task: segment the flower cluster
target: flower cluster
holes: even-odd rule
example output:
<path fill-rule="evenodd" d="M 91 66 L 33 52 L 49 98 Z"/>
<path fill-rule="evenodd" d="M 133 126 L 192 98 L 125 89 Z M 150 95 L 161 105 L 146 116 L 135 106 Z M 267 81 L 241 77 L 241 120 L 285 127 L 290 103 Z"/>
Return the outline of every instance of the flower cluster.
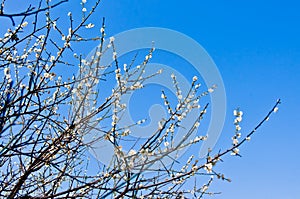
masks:
<path fill-rule="evenodd" d="M 235 127 L 235 134 L 232 138 L 232 143 L 234 147 L 232 151 L 231 155 L 237 155 L 239 154 L 239 150 L 236 146 L 239 144 L 239 140 L 241 137 L 241 132 L 240 134 L 241 128 L 240 123 L 242 120 L 243 112 L 238 109 L 235 109 L 233 113 L 235 117 L 234 123 Z"/>

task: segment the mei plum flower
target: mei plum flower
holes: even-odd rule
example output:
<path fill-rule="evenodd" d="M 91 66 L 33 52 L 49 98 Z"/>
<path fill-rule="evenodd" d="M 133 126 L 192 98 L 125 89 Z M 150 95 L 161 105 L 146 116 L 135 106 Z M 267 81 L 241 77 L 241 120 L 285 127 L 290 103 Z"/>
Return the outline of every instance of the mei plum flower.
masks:
<path fill-rule="evenodd" d="M 208 163 L 203 166 L 205 166 L 204 169 L 208 172 L 206 173 L 211 173 L 212 171 L 213 166 L 212 163 Z"/>
<path fill-rule="evenodd" d="M 88 29 L 93 28 L 95 25 L 91 23 L 87 24 L 85 27 Z"/>

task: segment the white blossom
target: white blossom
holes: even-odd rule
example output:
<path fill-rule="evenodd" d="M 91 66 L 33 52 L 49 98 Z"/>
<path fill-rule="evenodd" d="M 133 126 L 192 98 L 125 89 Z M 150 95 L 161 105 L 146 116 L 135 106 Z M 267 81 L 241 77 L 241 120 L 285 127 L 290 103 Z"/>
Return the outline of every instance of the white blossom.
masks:
<path fill-rule="evenodd" d="M 238 155 L 239 153 L 239 149 L 238 148 L 234 148 L 232 153 L 230 154 L 234 156 L 234 155 Z"/>
<path fill-rule="evenodd" d="M 50 78 L 51 74 L 49 73 L 44 73 L 44 77 L 46 78 Z"/>
<path fill-rule="evenodd" d="M 209 88 L 208 91 L 210 93 L 211 93 L 215 90 L 213 88 Z"/>
<path fill-rule="evenodd" d="M 127 71 L 127 64 L 123 64 L 123 70 L 126 71 Z"/>
<path fill-rule="evenodd" d="M 192 168 L 192 171 L 195 171 L 193 172 L 197 171 L 198 167 L 199 166 L 194 165 Z"/>
<path fill-rule="evenodd" d="M 206 192 L 208 190 L 208 186 L 206 185 L 204 185 L 201 189 L 202 192 Z"/>
<path fill-rule="evenodd" d="M 238 139 L 233 139 L 233 145 L 237 145 L 238 143 Z"/>
<path fill-rule="evenodd" d="M 27 26 L 28 24 L 28 22 L 26 21 L 22 23 L 21 26 L 23 28 Z"/>
<path fill-rule="evenodd" d="M 115 41 L 115 38 L 113 37 L 111 37 L 109 38 L 110 42 L 111 43 Z"/>
<path fill-rule="evenodd" d="M 207 138 L 207 136 L 197 136 L 197 138 L 196 136 L 194 140 L 192 140 L 192 144 L 194 142 L 195 143 L 200 141 L 201 140 L 206 140 Z"/>
<path fill-rule="evenodd" d="M 194 126 L 197 128 L 200 126 L 200 122 L 196 122 Z"/>
<path fill-rule="evenodd" d="M 167 147 L 169 146 L 169 142 L 165 141 L 167 142 L 164 142 L 164 146 Z"/>
<path fill-rule="evenodd" d="M 87 24 L 85 27 L 88 29 L 93 28 L 95 25 L 91 23 Z"/>
<path fill-rule="evenodd" d="M 235 115 L 233 116 L 242 116 L 243 114 L 243 112 L 238 110 L 234 110 L 233 114 Z"/>
<path fill-rule="evenodd" d="M 141 120 L 140 119 L 137 123 L 138 125 L 144 123 L 145 121 L 145 119 Z"/>
<path fill-rule="evenodd" d="M 4 68 L 4 72 L 3 70 L 5 76 L 9 74 L 10 74 L 10 68 Z"/>
<path fill-rule="evenodd" d="M 113 60 L 116 60 L 117 58 L 117 53 L 115 52 L 113 52 Z"/>
<path fill-rule="evenodd" d="M 50 58 L 50 62 L 53 62 L 55 60 L 55 56 L 52 55 Z"/>
<path fill-rule="evenodd" d="M 212 163 L 208 163 L 203 166 L 205 166 L 204 169 L 208 172 L 206 173 L 211 173 L 212 171 L 213 166 Z"/>
<path fill-rule="evenodd" d="M 237 123 L 238 122 L 241 122 L 242 121 L 242 117 L 240 116 L 236 118 Z"/>

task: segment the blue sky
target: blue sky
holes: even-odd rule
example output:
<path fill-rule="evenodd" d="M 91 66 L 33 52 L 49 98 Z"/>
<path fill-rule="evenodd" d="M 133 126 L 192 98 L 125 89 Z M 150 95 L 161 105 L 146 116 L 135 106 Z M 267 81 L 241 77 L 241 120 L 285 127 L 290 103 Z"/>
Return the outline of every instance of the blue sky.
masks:
<path fill-rule="evenodd" d="M 92 21 L 100 21 L 96 26 L 98 32 L 101 22 L 101 18 L 105 16 L 108 36 L 133 28 L 146 27 L 160 27 L 172 29 L 184 33 L 202 45 L 214 60 L 222 76 L 225 86 L 227 98 L 227 114 L 225 126 L 216 148 L 224 148 L 230 145 L 234 127 L 232 123 L 233 119 L 232 110 L 239 106 L 245 115 L 242 122 L 243 132 L 247 133 L 260 121 L 273 105 L 278 98 L 282 98 L 282 104 L 278 112 L 255 134 L 250 143 L 240 148 L 243 158 L 226 157 L 220 168 L 226 175 L 232 179 L 232 183 L 216 182 L 212 189 L 216 191 L 221 191 L 222 195 L 214 196 L 210 198 L 250 199 L 254 198 L 269 199 L 295 199 L 300 198 L 298 191 L 300 180 L 300 159 L 298 158 L 300 134 L 300 121 L 299 112 L 300 90 L 299 86 L 300 74 L 300 2 L 295 0 L 275 1 L 260 1 L 256 0 L 248 1 L 203 1 L 199 0 L 181 1 L 167 0 L 163 1 L 155 0 L 150 1 L 142 0 L 103 0 Z M 64 6 L 63 10 L 67 11 L 70 7 Z M 93 49 L 91 45 L 91 49 L 82 49 L 88 52 Z M 87 5 L 92 5 L 90 0 Z"/>
<path fill-rule="evenodd" d="M 220 169 L 232 179 L 231 183 L 219 182 L 212 189 L 222 191 L 222 195 L 211 197 L 213 198 L 250 199 L 254 198 L 269 199 L 293 199 L 300 198 L 297 190 L 300 183 L 300 161 L 298 157 L 300 136 L 299 132 L 300 90 L 299 86 L 300 74 L 300 21 L 299 2 L 294 0 L 278 1 L 260 1 L 256 0 L 248 1 L 200 1 L 194 0 L 188 1 L 157 1 L 134 0 L 128 1 L 104 0 L 98 16 L 105 16 L 108 34 L 112 35 L 133 28 L 152 26 L 168 28 L 179 31 L 193 38 L 205 48 L 217 65 L 224 81 L 227 97 L 227 117 L 223 132 L 216 148 L 223 148 L 229 145 L 233 130 L 232 119 L 232 110 L 237 107 L 241 107 L 245 114 L 242 124 L 244 134 L 260 121 L 278 97 L 282 99 L 282 104 L 278 113 L 271 118 L 258 132 L 249 143 L 241 148 L 242 158 L 227 157 Z"/>

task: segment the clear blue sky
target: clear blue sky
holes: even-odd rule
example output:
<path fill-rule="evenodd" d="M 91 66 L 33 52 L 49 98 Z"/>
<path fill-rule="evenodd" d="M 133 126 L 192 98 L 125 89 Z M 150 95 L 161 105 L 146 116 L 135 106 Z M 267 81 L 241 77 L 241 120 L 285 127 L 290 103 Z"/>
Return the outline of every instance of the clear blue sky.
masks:
<path fill-rule="evenodd" d="M 245 114 L 242 125 L 244 133 L 250 131 L 262 118 L 279 97 L 283 100 L 278 112 L 255 134 L 250 143 L 241 148 L 242 158 L 227 157 L 220 169 L 232 179 L 232 183 L 218 182 L 211 188 L 216 191 L 221 191 L 222 195 L 212 197 L 210 198 L 251 199 L 255 198 L 264 199 L 300 199 L 298 190 L 300 183 L 300 161 L 299 157 L 300 123 L 300 89 L 299 85 L 300 77 L 300 2 L 295 0 L 251 1 L 210 1 L 192 0 L 188 1 L 154 0 L 150 1 L 142 0 L 103 0 L 93 21 L 98 20 L 97 31 L 99 30 L 102 16 L 106 17 L 107 34 L 110 36 L 126 30 L 134 28 L 151 26 L 169 28 L 184 33 L 199 42 L 207 51 L 215 62 L 223 78 L 226 90 L 227 100 L 227 115 L 225 127 L 216 148 L 224 148 L 230 144 L 233 131 L 232 118 L 232 110 L 237 107 L 241 107 Z M 83 49 L 88 52 L 93 49 Z M 65 6 L 63 10 L 70 9 Z M 87 4 L 91 5 L 91 0 Z"/>

